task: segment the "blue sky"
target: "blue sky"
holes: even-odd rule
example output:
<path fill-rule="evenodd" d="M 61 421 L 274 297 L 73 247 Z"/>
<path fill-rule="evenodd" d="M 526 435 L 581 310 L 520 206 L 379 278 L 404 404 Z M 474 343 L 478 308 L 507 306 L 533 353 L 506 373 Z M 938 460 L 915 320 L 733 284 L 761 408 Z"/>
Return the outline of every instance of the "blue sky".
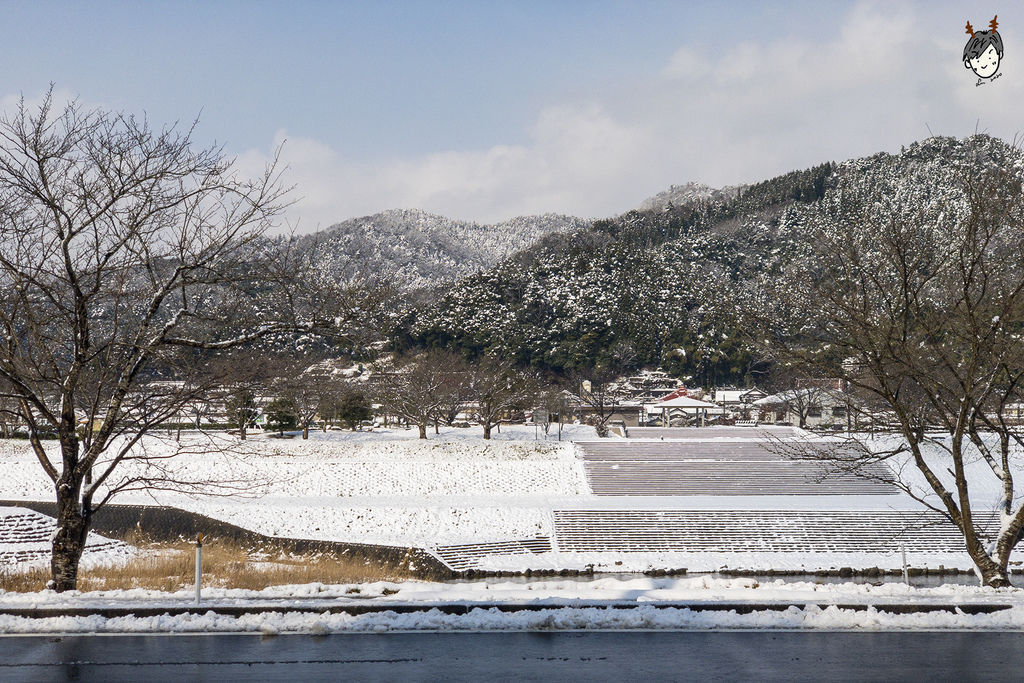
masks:
<path fill-rule="evenodd" d="M 186 2 L 4 3 L 0 57 L 0 95 L 7 106 L 21 92 L 31 100 L 53 82 L 62 96 L 76 96 L 91 105 L 147 113 L 155 123 L 191 118 L 201 111 L 200 140 L 223 142 L 244 169 L 256 170 L 280 143 L 298 201 L 287 217 L 303 231 L 388 208 L 418 208 L 481 222 L 551 211 L 601 217 L 626 210 L 667 186 L 693 180 L 715 185 L 751 182 L 793 168 L 896 148 L 928 134 L 966 135 L 978 128 L 1009 139 L 1021 130 L 1024 16 L 1017 3 L 805 3 L 563 2 Z M 995 12 L 1007 47 L 1002 79 L 979 87 L 959 62 L 965 20 L 983 28 Z"/>

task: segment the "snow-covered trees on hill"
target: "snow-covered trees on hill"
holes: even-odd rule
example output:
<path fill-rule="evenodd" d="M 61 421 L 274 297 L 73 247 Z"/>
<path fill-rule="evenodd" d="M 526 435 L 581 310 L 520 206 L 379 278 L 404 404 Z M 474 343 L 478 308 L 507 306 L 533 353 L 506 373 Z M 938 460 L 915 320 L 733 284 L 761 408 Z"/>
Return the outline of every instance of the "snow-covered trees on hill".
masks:
<path fill-rule="evenodd" d="M 999 158 L 1004 144 L 981 135 L 973 141 L 931 137 L 896 154 L 884 154 L 798 171 L 727 193 L 696 193 L 688 202 L 596 221 L 590 228 L 550 235 L 493 267 L 460 280 L 435 299 L 416 307 L 400 329 L 399 342 L 412 346 L 456 348 L 468 354 L 497 353 L 523 364 L 560 372 L 598 362 L 629 368 L 656 364 L 702 385 L 745 382 L 761 367 L 739 333 L 735 313 L 746 284 L 765 276 L 782 277 L 788 263 L 807 254 L 813 245 L 806 228 L 808 215 L 859 201 L 852 189 L 891 181 L 898 188 L 896 198 L 909 204 L 940 194 L 950 181 L 949 165 L 972 154 L 969 148 L 981 143 Z M 632 349 L 626 364 L 615 358 L 614 347 Z"/>
<path fill-rule="evenodd" d="M 314 249 L 314 258 L 327 273 L 343 270 L 354 263 L 390 274 L 405 287 L 419 288 L 457 279 L 489 267 L 511 254 L 528 247 L 547 234 L 581 229 L 589 225 L 589 221 L 573 217 L 552 214 L 518 217 L 498 224 L 486 225 L 456 220 L 416 210 L 389 210 L 376 214 L 341 222 L 316 235 L 305 236 L 297 240 L 297 247 Z"/>
<path fill-rule="evenodd" d="M 719 305 L 731 279 L 747 256 L 743 243 L 721 226 L 752 216 L 761 218 L 798 199 L 808 201 L 820 195 L 832 166 L 826 165 L 751 186 L 744 193 L 702 198 L 663 210 L 631 212 L 617 218 L 595 222 L 592 228 L 553 235 L 486 271 L 468 277 L 445 291 L 436 302 L 418 308 L 405 327 L 408 342 L 426 346 L 454 346 L 469 354 L 496 353 L 520 363 L 559 372 L 600 363 L 627 369 L 642 365 L 663 365 L 707 383 L 742 380 L 750 365 L 750 357 L 739 347 L 734 334 L 721 319 Z M 629 348 L 628 359 L 614 350 Z"/>

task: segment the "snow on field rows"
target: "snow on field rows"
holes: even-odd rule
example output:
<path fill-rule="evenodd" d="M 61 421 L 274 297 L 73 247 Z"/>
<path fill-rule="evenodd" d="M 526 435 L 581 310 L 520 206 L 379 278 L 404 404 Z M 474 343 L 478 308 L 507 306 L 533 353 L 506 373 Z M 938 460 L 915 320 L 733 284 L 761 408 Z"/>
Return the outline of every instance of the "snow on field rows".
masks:
<path fill-rule="evenodd" d="M 34 567 L 47 566 L 50 560 L 51 538 L 56 528 L 56 521 L 52 518 L 24 508 L 0 507 L 0 570 L 19 572 Z M 135 549 L 123 542 L 106 538 L 90 532 L 80 564 L 84 568 L 120 564 L 135 554 Z"/>
<path fill-rule="evenodd" d="M 561 441 L 536 439 L 538 432 L 533 427 L 505 426 L 490 442 L 482 440 L 477 429 L 447 428 L 425 441 L 417 439 L 416 429 L 379 430 L 374 432 L 312 432 L 309 440 L 254 437 L 243 443 L 229 436 L 212 437 L 212 441 L 183 438 L 190 451 L 165 462 L 178 477 L 200 481 L 210 480 L 230 484 L 224 496 L 189 496 L 172 492 L 135 492 L 118 496 L 115 502 L 171 505 L 214 517 L 264 534 L 326 540 L 425 546 L 446 543 L 524 538 L 551 533 L 551 499 L 573 498 L 589 494 L 581 462 L 576 459 L 569 438 L 593 438 L 593 428 L 568 425 Z M 0 499 L 50 500 L 54 493 L 26 441 L 0 440 L 0 466 L 6 474 L 0 484 Z M 150 439 L 146 446 L 159 454 L 176 447 L 175 441 Z M 47 445 L 55 452 L 56 442 Z"/>
<path fill-rule="evenodd" d="M 269 438 L 258 434 L 244 443 L 228 435 L 182 437 L 188 452 L 164 461 L 179 478 L 227 483 L 223 496 L 194 496 L 173 492 L 137 492 L 118 496 L 114 502 L 176 506 L 273 536 L 434 548 L 543 538 L 543 551 L 472 557 L 477 568 L 496 570 L 584 568 L 591 564 L 599 571 L 641 571 L 651 568 L 686 568 L 692 571 L 786 569 L 899 568 L 903 560 L 893 541 L 902 532 L 894 526 L 885 544 L 871 552 L 856 552 L 839 522 L 811 549 L 805 535 L 770 522 L 770 511 L 822 514 L 822 520 L 840 510 L 864 512 L 866 522 L 878 518 L 870 511 L 905 511 L 912 523 L 921 506 L 906 496 L 773 495 L 602 497 L 591 494 L 583 464 L 570 440 L 594 440 L 594 429 L 577 425 L 566 428 L 563 441 L 537 439 L 541 432 L 530 426 L 503 427 L 493 440 L 484 442 L 478 429 L 446 428 L 419 441 L 416 429 L 312 432 L 309 440 Z M 652 515 L 683 517 L 686 510 L 737 517 L 735 533 L 753 534 L 763 546 L 730 552 L 729 535 L 723 531 L 721 553 L 717 547 L 694 551 L 681 541 L 673 546 L 658 531 L 663 525 L 643 522 Z M 0 499 L 52 500 L 52 487 L 25 441 L 0 441 Z M 557 519 L 575 510 L 595 511 L 587 519 L 617 515 L 635 537 L 626 538 L 629 552 L 610 552 L 594 540 L 607 540 L 608 530 L 593 520 L 577 524 L 587 552 L 570 544 Z M 907 542 L 910 566 L 970 568 L 966 554 Z M 166 437 L 146 440 L 145 447 L 156 453 L 168 453 L 179 444 Z M 677 540 L 689 538 L 688 527 L 681 523 L 669 529 Z M 991 485 L 974 489 L 983 498 L 991 497 Z M 978 510 L 991 509 L 987 501 Z"/>
<path fill-rule="evenodd" d="M 482 539 L 520 539 L 552 534 L 549 509 L 541 506 L 504 505 L 494 506 L 494 500 L 482 498 L 476 501 L 464 500 L 448 502 L 442 500 L 401 502 L 383 501 L 355 506 L 348 500 L 330 501 L 260 499 L 260 505 L 267 506 L 264 514 L 254 514 L 253 505 L 213 501 L 197 501 L 190 506 L 194 511 L 268 535 L 420 547 L 449 543 L 473 542 Z"/>
<path fill-rule="evenodd" d="M 377 432 L 375 440 L 366 440 L 364 435 L 341 432 L 313 433 L 307 442 L 300 439 L 274 440 L 259 438 L 242 443 L 229 437 L 218 437 L 202 453 L 185 453 L 168 462 L 178 476 L 200 480 L 245 482 L 246 488 L 257 487 L 259 495 L 288 496 L 329 496 L 346 497 L 371 496 L 578 495 L 587 489 L 570 443 L 504 440 L 489 443 L 480 439 L 433 439 L 425 441 L 403 438 L 403 429 L 395 435 Z M 0 484 L 0 495 L 26 499 L 38 496 L 49 499 L 53 486 L 45 476 L 25 440 L 0 440 L 0 463 L 9 474 Z M 170 452 L 176 442 L 151 442 L 148 447 L 158 452 Z M 56 455 L 56 442 L 50 442 L 47 448 Z"/>

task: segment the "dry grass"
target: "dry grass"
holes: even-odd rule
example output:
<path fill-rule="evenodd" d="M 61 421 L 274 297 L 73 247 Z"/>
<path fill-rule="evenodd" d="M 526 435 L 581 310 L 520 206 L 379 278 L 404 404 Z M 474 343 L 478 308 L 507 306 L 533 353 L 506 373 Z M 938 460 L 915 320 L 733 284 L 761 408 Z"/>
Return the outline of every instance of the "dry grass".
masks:
<path fill-rule="evenodd" d="M 247 548 L 230 542 L 213 541 L 203 545 L 203 586 L 257 590 L 276 585 L 313 583 L 338 584 L 413 578 L 412 572 L 402 568 L 330 553 L 295 554 L 272 550 Z M 109 590 L 138 588 L 170 592 L 194 586 L 195 546 L 187 542 L 169 543 L 153 543 L 136 539 L 133 543 L 142 552 L 122 566 L 94 568 L 80 571 L 78 589 L 84 591 Z M 50 577 L 48 567 L 16 573 L 0 572 L 0 589 L 17 592 L 42 591 Z"/>
<path fill-rule="evenodd" d="M 0 589 L 13 592 L 28 592 L 41 590 L 49 579 L 49 570 L 40 568 L 17 573 L 4 570 L 0 570 Z"/>

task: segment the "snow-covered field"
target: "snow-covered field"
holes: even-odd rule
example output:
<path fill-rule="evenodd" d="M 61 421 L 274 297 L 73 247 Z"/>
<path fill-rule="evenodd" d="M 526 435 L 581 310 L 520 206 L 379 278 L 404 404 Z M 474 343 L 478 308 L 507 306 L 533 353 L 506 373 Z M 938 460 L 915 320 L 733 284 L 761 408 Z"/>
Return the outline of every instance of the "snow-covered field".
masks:
<path fill-rule="evenodd" d="M 25 508 L 0 507 L 0 570 L 20 572 L 31 568 L 50 565 L 51 541 L 57 522 L 52 518 Z M 83 569 L 121 564 L 134 555 L 136 550 L 124 542 L 107 538 L 90 532 L 80 564 Z"/>
<path fill-rule="evenodd" d="M 489 441 L 482 440 L 479 429 L 445 428 L 425 441 L 418 439 L 416 429 L 377 430 L 373 432 L 311 432 L 309 440 L 254 437 L 243 443 L 224 435 L 188 443 L 190 451 L 165 462 L 178 478 L 216 481 L 228 485 L 219 496 L 198 496 L 166 491 L 124 493 L 113 502 L 169 505 L 204 514 L 268 535 L 326 540 L 403 545 L 423 545 L 523 538 L 550 533 L 551 500 L 586 496 L 587 488 L 581 463 L 575 458 L 570 439 L 594 438 L 593 428 L 571 424 L 563 430 L 563 441 L 558 443 L 553 429 L 547 440 L 531 426 L 506 426 Z M 0 500 L 51 500 L 53 490 L 25 440 L 0 440 L 0 468 L 6 475 L 0 482 Z M 163 453 L 174 447 L 174 441 L 150 440 L 147 448 Z"/>
<path fill-rule="evenodd" d="M 771 547 L 735 552 L 706 548 L 699 552 L 656 552 L 638 547 L 629 552 L 569 552 L 559 547 L 553 514 L 555 510 L 738 511 L 786 510 L 815 514 L 832 510 L 859 511 L 870 521 L 872 511 L 918 511 L 921 505 L 905 496 L 792 496 L 786 495 L 596 496 L 590 491 L 585 470 L 570 441 L 595 439 L 592 427 L 568 425 L 560 442 L 531 426 L 503 426 L 490 442 L 482 439 L 479 428 L 444 428 L 423 442 L 415 429 L 311 432 L 309 440 L 272 438 L 257 434 L 244 443 L 228 435 L 182 437 L 188 452 L 160 462 L 177 478 L 224 483 L 223 495 L 195 495 L 171 491 L 140 491 L 121 494 L 113 502 L 176 506 L 273 536 L 431 548 L 530 539 L 552 539 L 544 552 L 480 556 L 472 566 L 487 570 L 582 569 L 592 565 L 597 571 L 642 571 L 652 568 L 686 568 L 691 572 L 727 569 L 812 571 L 845 567 L 895 569 L 902 565 L 902 555 L 891 542 L 885 552 L 843 552 L 841 547 L 782 552 Z M 0 440 L 0 499 L 51 500 L 53 490 L 25 440 Z M 907 554 L 911 566 L 968 569 L 972 566 L 965 553 L 933 553 L 920 546 Z M 984 483 L 974 490 L 982 512 L 999 491 L 993 476 L 985 478 L 984 463 L 974 461 L 968 469 Z M 164 454 L 178 445 L 171 439 L 147 439 L 144 447 Z"/>
<path fill-rule="evenodd" d="M 970 486 L 970 498 L 976 512 L 995 511 L 1002 492 L 1002 482 L 995 475 L 980 453 L 969 444 L 964 454 L 965 476 Z M 889 465 L 901 480 L 908 485 L 915 494 L 932 505 L 942 507 L 941 502 L 929 486 L 920 471 L 913 465 L 912 456 L 907 452 L 889 459 Z M 950 445 L 949 437 L 941 434 L 934 434 L 935 443 L 925 444 L 922 450 L 926 460 L 933 472 L 948 490 L 955 494 L 956 490 L 950 459 L 940 444 Z M 1024 497 L 1024 448 L 1018 444 L 1011 444 L 1010 466 L 1014 474 L 1014 497 L 1017 501 Z M 898 449 L 904 442 L 901 437 L 891 434 L 876 434 L 862 439 L 862 443 L 871 451 L 884 452 Z M 991 447 L 996 448 L 996 438 L 989 433 L 986 437 Z"/>
<path fill-rule="evenodd" d="M 957 584 L 918 589 L 900 584 L 824 584 L 701 577 L 677 579 L 638 578 L 634 579 L 603 578 L 590 581 L 537 581 L 524 584 L 499 580 L 458 584 L 416 582 L 329 586 L 318 584 L 276 587 L 258 591 L 215 589 L 205 591 L 202 613 L 136 617 L 64 616 L 28 618 L 0 614 L 0 633 L 159 632 L 253 631 L 268 634 L 287 632 L 320 633 L 362 631 L 425 630 L 680 629 L 745 629 L 754 628 L 872 630 L 901 629 L 1024 629 L 1024 589 L 995 590 Z M 59 595 L 48 592 L 29 594 L 0 593 L 0 611 L 18 608 L 181 608 L 190 604 L 191 590 L 171 594 L 134 590 Z M 964 607 L 973 604 L 1003 605 L 1009 608 L 989 614 L 966 614 L 961 610 L 897 614 L 874 607 L 901 605 L 948 605 Z M 454 602 L 467 605 L 526 604 L 551 608 L 538 611 L 502 611 L 488 607 L 472 608 L 467 614 L 451 615 L 429 607 L 433 604 Z M 700 605 L 788 605 L 782 611 L 702 611 Z M 346 605 L 379 606 L 380 611 L 361 615 L 329 614 L 327 608 Z M 268 610 L 236 617 L 216 613 L 217 606 L 245 606 Z M 422 611 L 399 613 L 388 608 L 389 604 L 424 606 Z M 296 611 L 273 612 L 277 607 Z"/>
<path fill-rule="evenodd" d="M 257 591 L 207 588 L 201 613 L 152 616 L 50 616 L 33 619 L 1 613 L 17 609 L 166 609 L 178 613 L 193 600 L 191 589 L 172 593 L 142 590 L 21 594 L 0 592 L 0 633 L 199 632 L 317 633 L 390 630 L 709 629 L 1024 629 L 1024 589 L 993 590 L 961 585 L 915 588 L 899 584 L 824 584 L 706 577 L 520 581 L 494 580 L 446 584 L 424 582 L 283 586 Z M 423 442 L 413 430 L 313 433 L 309 440 L 256 437 L 243 444 L 225 435 L 187 443 L 191 451 L 168 461 L 177 477 L 216 480 L 229 485 L 225 496 L 197 496 L 169 491 L 125 494 L 116 502 L 175 505 L 272 535 L 435 547 L 446 544 L 552 537 L 554 510 L 623 508 L 660 512 L 684 505 L 703 511 L 755 511 L 770 506 L 813 513 L 835 508 L 837 496 L 783 496 L 597 497 L 590 492 L 584 468 L 569 439 L 594 439 L 593 430 L 578 426 L 568 429 L 563 442 L 536 440 L 533 427 L 506 428 L 486 443 L 475 429 L 447 429 Z M 551 552 L 483 556 L 477 567 L 495 570 L 583 568 L 621 572 L 660 567 L 688 567 L 691 572 L 724 568 L 810 570 L 844 567 L 900 567 L 899 553 L 672 552 L 572 553 L 560 549 L 554 537 Z M 0 499 L 49 500 L 51 487 L 24 441 L 0 441 Z M 876 607 L 896 605 L 967 605 L 996 603 L 1008 608 L 989 614 L 940 611 L 897 614 Z M 868 515 L 873 504 L 908 510 L 907 501 L 894 496 L 860 496 L 845 507 Z M 915 552 L 908 557 L 913 566 L 970 567 L 965 558 Z M 749 612 L 698 609 L 723 603 L 783 605 L 786 609 Z M 327 607 L 370 605 L 382 608 L 367 614 L 326 613 Z M 470 605 L 468 614 L 453 615 L 432 606 L 456 602 Z M 216 613 L 217 606 L 246 606 L 255 612 L 237 617 Z M 544 606 L 541 611 L 493 609 L 494 604 Z M 146 447 L 164 453 L 173 443 L 150 439 Z"/>

